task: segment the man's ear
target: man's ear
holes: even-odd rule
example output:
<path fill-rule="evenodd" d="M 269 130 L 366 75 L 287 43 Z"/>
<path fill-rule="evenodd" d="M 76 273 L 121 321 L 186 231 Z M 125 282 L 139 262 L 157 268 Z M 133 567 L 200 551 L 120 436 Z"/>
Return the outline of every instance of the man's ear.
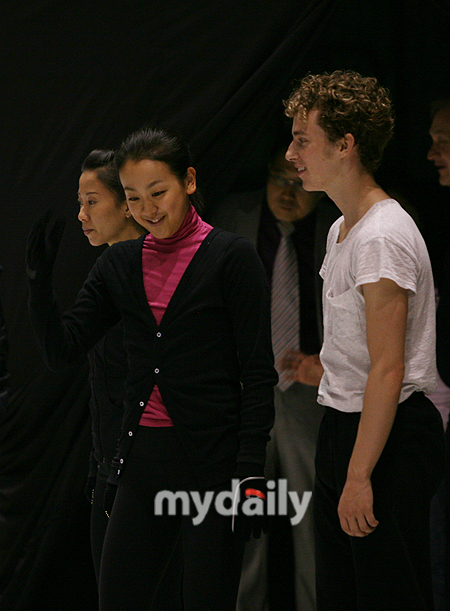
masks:
<path fill-rule="evenodd" d="M 351 151 L 353 151 L 356 146 L 355 137 L 350 133 L 346 133 L 338 142 L 339 151 L 343 156 L 347 156 Z"/>

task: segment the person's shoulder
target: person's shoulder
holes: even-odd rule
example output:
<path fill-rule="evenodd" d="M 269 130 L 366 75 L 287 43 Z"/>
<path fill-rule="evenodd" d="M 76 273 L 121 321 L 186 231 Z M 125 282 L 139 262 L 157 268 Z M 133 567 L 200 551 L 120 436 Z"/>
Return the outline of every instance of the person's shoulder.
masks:
<path fill-rule="evenodd" d="M 236 233 L 216 227 L 212 231 L 209 237 L 208 257 L 210 261 L 214 261 L 213 267 L 219 266 L 228 268 L 230 266 L 240 268 L 253 268 L 256 260 L 260 264 L 260 259 L 254 246 L 248 238 Z"/>
<path fill-rule="evenodd" d="M 103 252 L 97 260 L 98 267 L 105 268 L 112 265 L 114 267 L 123 265 L 126 261 L 134 259 L 133 257 L 140 254 L 145 237 L 148 234 L 142 234 L 139 238 L 122 241 L 111 245 Z"/>
<path fill-rule="evenodd" d="M 266 279 L 266 273 L 264 269 L 260 258 L 253 244 L 248 238 L 234 232 L 215 227 L 213 236 L 208 249 L 208 257 L 209 267 L 213 273 L 218 270 L 220 274 L 224 273 L 226 278 L 231 273 L 232 277 L 235 273 L 241 274 L 251 282 L 258 278 Z"/>
<path fill-rule="evenodd" d="M 254 248 L 249 239 L 235 232 L 223 229 L 219 227 L 215 227 L 211 233 L 210 241 L 217 247 L 231 248 L 241 250 L 247 250 L 250 246 L 250 250 Z"/>
<path fill-rule="evenodd" d="M 375 232 L 379 237 L 393 237 L 397 235 L 412 234 L 419 233 L 416 223 L 409 213 L 394 199 L 386 199 L 377 203 L 369 212 L 367 220 L 362 226 L 361 237 L 367 237 L 371 232 Z"/>
<path fill-rule="evenodd" d="M 387 199 L 378 203 L 365 223 L 362 224 L 361 230 L 356 233 L 353 245 L 356 253 L 367 253 L 367 249 L 378 248 L 380 244 L 384 244 L 386 251 L 398 253 L 402 252 L 415 262 L 423 256 L 428 256 L 426 246 L 422 235 L 414 220 L 409 214 L 396 200 Z"/>
<path fill-rule="evenodd" d="M 147 232 L 134 239 L 124 240 L 113 244 L 104 252 L 108 252 L 114 253 L 114 257 L 116 252 L 123 252 L 121 253 L 139 251 L 142 247 L 144 241 L 148 234 Z"/>

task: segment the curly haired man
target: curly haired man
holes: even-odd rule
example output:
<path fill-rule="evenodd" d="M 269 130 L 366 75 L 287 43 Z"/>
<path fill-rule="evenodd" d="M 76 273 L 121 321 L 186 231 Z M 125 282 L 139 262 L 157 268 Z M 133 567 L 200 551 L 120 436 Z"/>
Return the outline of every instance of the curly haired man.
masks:
<path fill-rule="evenodd" d="M 338 71 L 328 74 L 306 76 L 286 103 L 286 114 L 293 119 L 293 140 L 285 157 L 294 164 L 305 190 L 326 192 L 343 214 L 329 230 L 326 255 L 320 273 L 323 278 L 324 340 L 320 356 L 323 369 L 318 401 L 326 407 L 317 445 L 314 499 L 317 611 L 420 611 L 433 609 L 429 552 L 429 503 L 443 472 L 444 443 L 441 416 L 425 395 L 433 390 L 435 383 L 435 308 L 432 272 L 426 246 L 413 220 L 375 181 L 373 174 L 381 161 L 384 148 L 392 135 L 394 122 L 390 94 L 375 79 L 350 71 Z"/>

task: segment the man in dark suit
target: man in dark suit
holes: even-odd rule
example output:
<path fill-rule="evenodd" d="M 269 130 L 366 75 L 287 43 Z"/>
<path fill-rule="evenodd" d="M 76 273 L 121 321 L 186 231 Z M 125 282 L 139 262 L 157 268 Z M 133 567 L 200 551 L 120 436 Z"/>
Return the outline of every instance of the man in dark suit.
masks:
<path fill-rule="evenodd" d="M 8 349 L 7 342 L 6 330 L 1 303 L 0 305 L 0 417 L 7 407 L 10 382 L 10 374 L 6 365 Z M 0 266 L 0 274 L 2 269 Z"/>
<path fill-rule="evenodd" d="M 449 454 L 447 450 L 447 468 L 445 480 L 441 485 L 432 500 L 431 511 L 431 545 L 433 576 L 433 592 L 436 611 L 450 611 L 450 471 Z M 448 415 L 449 407 L 445 399 L 445 392 L 450 386 L 450 292 L 450 251 L 446 251 L 443 258 L 443 266 L 442 281 L 438 288 L 439 292 L 436 326 L 436 342 L 437 368 L 441 379 L 445 385 L 438 379 L 438 396 L 441 400 L 440 404 L 436 404 L 445 420 L 447 448 L 449 448 L 450 434 L 450 427 L 448 423 Z M 432 121 L 429 132 L 432 142 L 426 158 L 434 164 L 439 176 L 439 184 L 444 187 L 450 187 L 450 97 L 437 99 L 431 103 L 431 115 Z"/>
<path fill-rule="evenodd" d="M 323 409 L 316 401 L 321 368 L 318 356 L 322 341 L 321 279 L 318 273 L 324 256 L 328 229 L 338 215 L 338 209 L 321 193 L 309 193 L 304 190 L 293 165 L 284 160 L 288 143 L 277 144 L 270 164 L 266 187 L 260 190 L 233 194 L 227 197 L 212 215 L 213 224 L 249 238 L 256 248 L 264 264 L 271 287 L 280 286 L 274 275 L 275 262 L 282 239 L 283 228 L 288 230 L 296 261 L 297 322 L 294 344 L 287 339 L 278 354 L 276 348 L 277 340 L 273 336 L 276 365 L 281 380 L 275 390 L 276 417 L 268 448 L 266 475 L 268 479 L 286 478 L 288 490 L 296 492 L 301 503 L 304 492 L 312 491 L 314 475 L 314 459 L 316 439 Z M 315 611 L 312 509 L 309 505 L 300 523 L 292 526 L 292 537 L 294 556 L 296 608 L 303 611 Z M 238 610 L 265 611 L 269 609 L 267 584 L 268 537 L 248 543 L 241 582 Z M 293 379 L 286 368 L 287 362 L 301 372 L 303 383 Z M 275 317 L 283 316 L 286 308 L 282 306 Z M 272 317 L 273 335 L 276 322 L 273 309 Z M 286 327 L 295 327 L 286 322 Z"/>

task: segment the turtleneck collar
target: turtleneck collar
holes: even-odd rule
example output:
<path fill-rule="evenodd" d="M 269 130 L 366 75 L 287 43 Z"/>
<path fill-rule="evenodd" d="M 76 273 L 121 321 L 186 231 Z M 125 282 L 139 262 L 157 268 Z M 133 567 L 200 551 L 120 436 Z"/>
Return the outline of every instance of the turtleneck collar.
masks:
<path fill-rule="evenodd" d="M 187 214 L 181 226 L 172 236 L 165 238 L 157 238 L 150 233 L 146 236 L 145 241 L 147 244 L 151 244 L 158 248 L 172 247 L 192 236 L 203 227 L 203 222 L 192 204 L 190 204 Z"/>

